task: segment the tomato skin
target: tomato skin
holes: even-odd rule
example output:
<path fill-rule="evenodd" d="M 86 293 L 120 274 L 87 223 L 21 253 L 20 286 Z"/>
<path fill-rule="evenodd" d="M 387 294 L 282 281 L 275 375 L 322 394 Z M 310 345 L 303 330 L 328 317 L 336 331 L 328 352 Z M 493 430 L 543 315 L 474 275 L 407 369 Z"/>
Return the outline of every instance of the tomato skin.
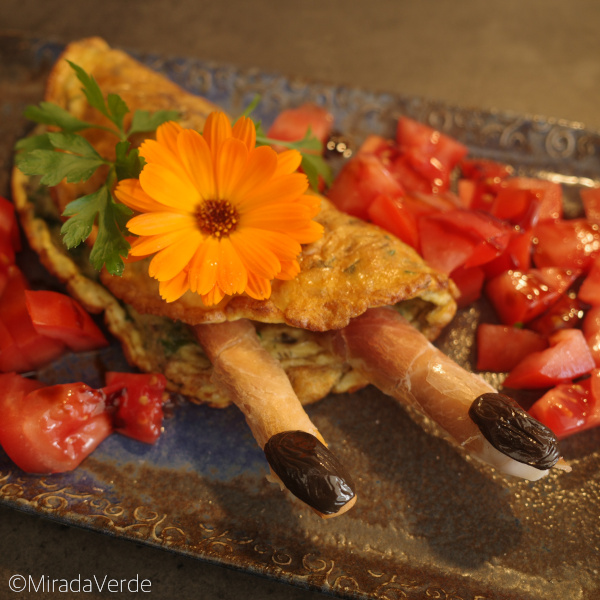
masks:
<path fill-rule="evenodd" d="M 77 467 L 112 431 L 112 420 L 105 410 L 105 394 L 82 383 L 63 384 L 46 387 L 12 373 L 0 375 L 0 412 L 2 416 L 0 423 L 0 444 L 12 460 L 24 471 L 34 473 L 56 473 L 68 471 Z"/>
<path fill-rule="evenodd" d="M 600 307 L 592 307 L 584 316 L 582 324 L 582 330 L 593 358 L 597 367 L 600 367 Z"/>
<path fill-rule="evenodd" d="M 464 308 L 480 298 L 485 278 L 485 274 L 482 268 L 477 266 L 467 268 L 460 266 L 450 273 L 450 277 L 456 285 L 459 291 L 459 296 L 456 300 L 458 308 Z"/>
<path fill-rule="evenodd" d="M 413 213 L 409 210 L 401 200 L 392 198 L 386 195 L 382 194 L 375 198 L 368 208 L 368 215 L 370 220 L 375 224 L 388 231 L 413 248 L 418 250 L 419 242 L 416 218 Z"/>
<path fill-rule="evenodd" d="M 477 361 L 476 368 L 481 371 L 502 372 L 507 372 L 511 370 L 526 357 L 532 353 L 541 351 L 549 347 L 546 337 L 530 330 L 504 325 L 481 323 L 477 330 Z"/>
<path fill-rule="evenodd" d="M 592 264 L 595 257 L 600 254 L 600 226 L 591 223 L 583 219 L 572 219 L 541 222 L 534 229 L 534 236 L 537 241 L 534 245 L 533 262 L 538 267 L 553 266 L 568 269 L 576 269 L 584 273 L 588 271 Z"/>
<path fill-rule="evenodd" d="M 18 252 L 22 249 L 21 246 L 20 234 L 15 212 L 14 206 L 10 201 L 3 197 L 0 197 L 0 240 L 9 242 L 12 252 L 14 261 L 14 253 Z"/>
<path fill-rule="evenodd" d="M 37 291 L 25 290 L 24 294 L 27 311 L 35 329 L 38 333 L 60 341 L 73 351 L 84 351 L 106 347 L 108 342 L 103 334 L 91 317 L 80 304 L 69 296 L 58 292 L 42 290 Z"/>
<path fill-rule="evenodd" d="M 593 306 L 600 306 L 600 258 L 596 258 L 590 268 L 578 291 L 578 296 L 581 301 Z"/>
<path fill-rule="evenodd" d="M 528 355 L 511 370 L 504 382 L 504 386 L 516 389 L 548 388 L 559 383 L 571 380 L 589 372 L 595 367 L 594 361 L 582 332 L 576 329 L 567 329 L 556 332 L 549 339 L 550 348 Z"/>
<path fill-rule="evenodd" d="M 578 276 L 578 272 L 574 271 L 555 268 L 543 268 L 524 271 L 508 271 L 499 275 L 488 281 L 485 287 L 486 296 L 492 304 L 502 323 L 509 325 L 528 322 L 541 314 L 561 297 L 569 288 Z"/>
<path fill-rule="evenodd" d="M 468 148 L 456 140 L 422 123 L 403 116 L 398 121 L 396 135 L 396 141 L 407 164 L 432 185 L 432 191 L 443 191 L 448 189 L 451 172 L 468 153 Z"/>
<path fill-rule="evenodd" d="M 116 431 L 127 436 L 146 443 L 153 444 L 160 436 L 162 431 L 164 394 L 166 387 L 166 378 L 161 374 L 145 374 L 110 372 L 106 374 L 106 386 L 104 390 L 116 408 L 113 418 Z"/>
<path fill-rule="evenodd" d="M 62 342 L 40 334 L 36 331 L 27 312 L 25 301 L 25 291 L 28 285 L 21 271 L 14 265 L 10 265 L 8 269 L 8 279 L 6 287 L 0 299 L 0 319 L 10 335 L 10 341 L 5 337 L 4 342 L 0 347 L 0 362 L 6 370 L 26 370 L 35 369 L 44 365 L 59 357 L 66 349 Z M 17 355 L 22 356 L 24 362 L 21 366 L 11 362 Z"/>
<path fill-rule="evenodd" d="M 402 186 L 397 182 L 389 171 L 374 155 L 358 155 L 346 163 L 334 181 L 328 192 L 328 198 L 342 211 L 368 221 L 368 209 L 371 203 L 381 194 L 394 198 L 401 197 L 404 193 Z"/>
<path fill-rule="evenodd" d="M 571 435 L 600 425 L 600 399 L 598 392 L 600 385 L 600 370 L 596 369 L 591 372 L 590 378 L 576 383 L 569 382 L 558 385 L 547 392 L 533 404 L 529 411 L 532 416 L 552 430 L 560 440 Z"/>
<path fill-rule="evenodd" d="M 510 235 L 505 250 L 498 256 L 484 265 L 483 266 L 487 279 L 491 279 L 507 271 L 528 271 L 531 267 L 531 255 L 533 236 L 532 231 L 513 231 Z"/>
<path fill-rule="evenodd" d="M 539 199 L 539 208 L 534 218 L 535 222 L 560 219 L 563 215 L 563 206 L 562 189 L 561 184 L 540 179 L 517 176 L 509 178 L 501 183 L 501 189 L 514 190 L 529 190 Z"/>
<path fill-rule="evenodd" d="M 280 112 L 267 132 L 267 137 L 277 140 L 286 141 L 298 141 L 304 138 L 309 128 L 312 134 L 324 144 L 326 143 L 331 133 L 334 119 L 332 114 L 325 109 L 313 103 L 306 103 L 296 108 L 287 109 Z"/>

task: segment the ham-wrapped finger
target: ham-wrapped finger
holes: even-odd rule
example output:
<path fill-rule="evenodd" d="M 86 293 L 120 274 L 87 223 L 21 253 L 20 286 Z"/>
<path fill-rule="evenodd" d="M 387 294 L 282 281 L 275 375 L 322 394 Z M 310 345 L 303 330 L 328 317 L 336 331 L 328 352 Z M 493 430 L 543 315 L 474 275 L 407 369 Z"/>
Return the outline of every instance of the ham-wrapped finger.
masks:
<path fill-rule="evenodd" d="M 381 391 L 414 408 L 431 419 L 457 443 L 472 455 L 505 473 L 533 480 L 543 477 L 560 459 L 555 435 L 475 374 L 466 371 L 430 343 L 395 310 L 388 308 L 372 309 L 355 319 L 344 329 L 329 334 L 331 349 L 360 371 Z"/>
<path fill-rule="evenodd" d="M 339 515 L 351 508 L 356 499 L 351 478 L 343 466 L 327 447 L 321 435 L 306 413 L 297 397 L 283 368 L 260 344 L 253 325 L 247 319 L 225 323 L 200 325 L 194 328 L 194 333 L 214 366 L 212 381 L 222 389 L 241 410 L 257 442 L 264 451 L 273 472 L 292 493 L 324 517 Z"/>

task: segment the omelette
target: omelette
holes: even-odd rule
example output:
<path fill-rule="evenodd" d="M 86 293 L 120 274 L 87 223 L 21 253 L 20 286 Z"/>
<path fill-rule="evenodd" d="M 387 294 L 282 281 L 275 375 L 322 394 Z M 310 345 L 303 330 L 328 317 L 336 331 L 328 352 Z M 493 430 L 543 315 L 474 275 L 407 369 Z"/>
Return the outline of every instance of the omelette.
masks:
<path fill-rule="evenodd" d="M 321 211 L 316 220 L 325 227 L 322 239 L 304 246 L 299 261 L 301 269 L 295 280 L 274 280 L 270 299 L 257 301 L 245 295 L 227 296 L 215 306 L 206 307 L 198 295 L 189 291 L 173 303 L 165 303 L 158 293 L 158 282 L 149 276 L 146 260 L 128 263 L 121 277 L 91 269 L 86 246 L 67 251 L 60 238 L 61 212 L 70 201 L 98 187 L 102 181 L 102 168 L 86 183 L 74 184 L 63 182 L 48 191 L 15 168 L 13 175 L 13 198 L 29 243 L 44 264 L 91 313 L 103 313 L 107 329 L 120 341 L 129 363 L 143 371 L 164 373 L 170 389 L 212 406 L 226 406 L 230 401 L 211 383 L 212 365 L 187 326 L 245 319 L 253 321 L 263 347 L 282 364 L 301 403 L 311 403 L 329 394 L 354 391 L 368 384 L 367 380 L 327 347 L 320 332 L 340 329 L 372 307 L 392 306 L 432 341 L 455 315 L 455 287 L 447 276 L 429 267 L 412 248 L 375 226 L 338 211 L 328 200 L 321 198 Z M 192 95 L 119 50 L 111 49 L 102 39 L 92 38 L 69 44 L 51 72 L 44 99 L 60 106 L 77 118 L 102 125 L 104 117 L 89 106 L 68 60 L 78 65 L 95 78 L 104 93 L 117 93 L 133 110 L 177 109 L 182 126 L 202 130 L 207 115 L 217 107 L 203 98 Z M 96 129 L 82 132 L 104 158 L 114 158 L 114 138 Z M 133 141 L 140 144 L 145 136 L 138 135 Z"/>

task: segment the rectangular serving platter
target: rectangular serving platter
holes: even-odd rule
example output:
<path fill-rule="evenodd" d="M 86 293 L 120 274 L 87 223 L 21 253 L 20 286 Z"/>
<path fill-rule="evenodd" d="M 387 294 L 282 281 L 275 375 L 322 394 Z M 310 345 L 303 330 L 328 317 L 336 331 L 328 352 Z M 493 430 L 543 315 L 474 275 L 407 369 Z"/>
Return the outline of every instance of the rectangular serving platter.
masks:
<path fill-rule="evenodd" d="M 358 494 L 357 506 L 341 518 L 322 520 L 265 480 L 268 465 L 236 408 L 216 409 L 179 402 L 165 423 L 165 435 L 152 447 L 114 434 L 73 473 L 34 477 L 19 471 L 0 450 L 0 504 L 33 514 L 345 598 L 444 598 L 450 600 L 546 600 L 551 597 L 590 600 L 600 592 L 600 430 L 591 430 L 563 442 L 564 455 L 574 469 L 571 473 L 556 472 L 536 483 L 509 479 L 469 460 L 443 440 L 422 430 L 398 404 L 370 387 L 355 394 L 332 396 L 306 409 L 342 462 L 352 466 Z M 548 177 L 564 183 L 567 213 L 577 214 L 577 188 L 600 181 L 600 136 L 577 123 L 508 113 L 447 106 L 439 102 L 301 80 L 202 60 L 136 55 L 143 62 L 189 90 L 207 97 L 235 116 L 258 94 L 262 97 L 257 115 L 267 126 L 279 111 L 311 100 L 328 108 L 335 116 L 336 128 L 358 144 L 370 132 L 392 137 L 397 118 L 403 114 L 432 125 L 468 145 L 473 155 L 511 163 L 519 173 Z M 21 115 L 25 105 L 41 101 L 45 76 L 62 49 L 61 43 L 0 35 L 1 114 L 0 193 L 8 195 L 12 146 L 28 129 Z M 100 372 L 128 368 L 117 344 L 97 353 L 67 356 L 38 375 L 49 383 L 83 380 L 91 385 L 101 385 Z M 482 304 L 460 312 L 437 344 L 462 365 L 471 369 L 475 326 L 488 309 Z M 32 260 L 27 275 L 33 279 L 45 277 L 42 269 Z M 484 373 L 497 386 L 502 379 Z"/>

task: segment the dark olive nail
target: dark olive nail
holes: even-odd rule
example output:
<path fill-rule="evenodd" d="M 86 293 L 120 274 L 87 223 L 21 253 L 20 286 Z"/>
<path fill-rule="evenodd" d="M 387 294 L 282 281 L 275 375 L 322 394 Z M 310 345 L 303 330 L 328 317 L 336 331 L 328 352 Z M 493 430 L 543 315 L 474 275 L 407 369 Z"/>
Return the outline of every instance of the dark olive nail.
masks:
<path fill-rule="evenodd" d="M 519 462 L 544 470 L 551 468 L 558 460 L 560 456 L 557 437 L 550 429 L 532 417 L 525 411 L 511 398 L 505 395 L 497 393 L 487 393 L 478 397 L 472 404 L 469 410 L 469 416 L 475 422 L 486 439 L 499 451 Z"/>
<path fill-rule="evenodd" d="M 313 435 L 303 431 L 287 431 L 273 435 L 268 441 L 264 448 L 265 455 L 271 467 L 291 493 L 316 510 L 325 515 L 335 514 L 354 497 L 353 482 L 344 467 L 328 448 Z"/>

